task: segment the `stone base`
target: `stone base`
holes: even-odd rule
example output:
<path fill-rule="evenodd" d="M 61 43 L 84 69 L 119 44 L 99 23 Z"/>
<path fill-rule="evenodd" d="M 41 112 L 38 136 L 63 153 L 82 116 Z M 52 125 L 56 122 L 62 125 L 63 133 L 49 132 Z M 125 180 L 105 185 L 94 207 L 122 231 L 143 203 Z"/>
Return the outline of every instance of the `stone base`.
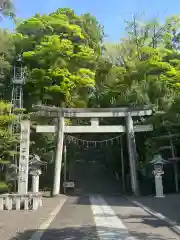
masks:
<path fill-rule="evenodd" d="M 0 195 L 0 210 L 36 210 L 40 207 L 42 206 L 42 193 L 34 193 L 22 194 L 13 193 L 9 194 L 4 194 Z"/>
<path fill-rule="evenodd" d="M 155 198 L 164 198 L 166 196 L 164 195 L 162 196 L 155 196 Z"/>

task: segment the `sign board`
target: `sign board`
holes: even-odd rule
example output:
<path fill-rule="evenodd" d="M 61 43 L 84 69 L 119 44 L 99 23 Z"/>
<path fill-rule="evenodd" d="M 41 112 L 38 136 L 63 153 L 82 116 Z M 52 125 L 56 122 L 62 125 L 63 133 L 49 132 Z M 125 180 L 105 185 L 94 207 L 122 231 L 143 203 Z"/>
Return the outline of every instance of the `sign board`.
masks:
<path fill-rule="evenodd" d="M 63 185 L 63 187 L 70 188 L 74 188 L 75 186 L 74 182 L 64 182 Z"/>
<path fill-rule="evenodd" d="M 22 120 L 21 123 L 21 127 L 20 146 L 20 152 L 19 163 L 19 167 L 18 186 L 18 193 L 21 194 L 27 194 L 28 190 L 28 177 L 29 159 L 29 154 L 30 136 L 30 121 L 28 120 Z"/>

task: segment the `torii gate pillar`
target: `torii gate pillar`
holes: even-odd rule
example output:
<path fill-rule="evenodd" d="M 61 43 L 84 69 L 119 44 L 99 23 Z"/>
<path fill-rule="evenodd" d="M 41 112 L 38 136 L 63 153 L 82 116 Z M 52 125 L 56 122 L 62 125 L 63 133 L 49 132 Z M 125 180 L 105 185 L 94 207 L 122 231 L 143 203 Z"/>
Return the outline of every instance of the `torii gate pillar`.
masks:
<path fill-rule="evenodd" d="M 61 169 L 62 163 L 63 151 L 64 133 L 64 117 L 60 117 L 58 120 L 57 133 L 57 146 L 55 159 L 54 174 L 53 193 L 52 191 L 53 196 L 58 195 L 60 192 Z"/>
<path fill-rule="evenodd" d="M 127 138 L 127 142 L 129 157 L 130 168 L 131 178 L 131 185 L 133 193 L 137 196 L 139 195 L 139 189 L 137 177 L 136 164 L 136 153 L 135 148 L 136 150 L 135 141 L 134 129 L 132 117 L 130 112 L 128 112 L 126 118 L 126 128 Z"/>

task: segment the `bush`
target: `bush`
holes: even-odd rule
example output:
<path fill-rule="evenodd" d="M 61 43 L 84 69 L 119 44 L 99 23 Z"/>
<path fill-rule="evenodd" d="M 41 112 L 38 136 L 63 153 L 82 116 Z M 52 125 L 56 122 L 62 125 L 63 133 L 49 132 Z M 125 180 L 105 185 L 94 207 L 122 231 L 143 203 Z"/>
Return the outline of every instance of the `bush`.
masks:
<path fill-rule="evenodd" d="M 9 191 L 9 187 L 8 184 L 7 184 L 4 182 L 0 182 L 0 194 L 5 193 Z"/>

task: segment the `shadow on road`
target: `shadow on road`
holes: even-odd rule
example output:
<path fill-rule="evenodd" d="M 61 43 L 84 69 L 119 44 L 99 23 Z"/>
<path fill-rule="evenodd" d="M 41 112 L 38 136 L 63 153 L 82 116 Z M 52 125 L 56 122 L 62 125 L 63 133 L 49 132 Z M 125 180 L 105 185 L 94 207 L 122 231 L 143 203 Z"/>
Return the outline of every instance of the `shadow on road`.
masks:
<path fill-rule="evenodd" d="M 158 218 L 148 213 L 148 217 L 147 215 L 146 217 L 142 211 L 142 214 L 128 214 L 127 216 L 123 216 L 123 215 L 118 213 L 118 208 L 120 207 L 129 210 L 127 209 L 132 208 L 132 210 L 137 207 L 131 201 L 126 198 L 122 196 L 106 196 L 106 201 L 111 207 L 115 207 L 116 216 L 120 218 L 122 220 L 128 220 L 128 223 L 135 223 L 140 222 L 145 226 L 149 226 L 153 228 L 163 228 L 163 227 L 171 229 L 172 233 L 173 232 L 180 237 L 180 232 L 175 226 L 170 224 L 165 221 Z M 75 199 L 74 197 L 74 204 L 81 205 L 89 205 L 89 198 L 84 196 L 83 197 L 81 196 L 77 197 L 77 195 Z M 96 217 L 107 217 L 105 218 L 112 217 L 112 215 L 107 213 L 105 215 L 104 212 L 102 216 L 100 214 L 96 214 Z M 142 235 L 144 234 L 147 235 L 145 233 L 141 233 L 133 232 L 133 235 L 138 235 L 138 234 Z M 163 239 L 162 236 L 161 238 L 157 238 L 158 239 Z M 149 238 L 144 238 L 144 240 L 147 239 Z M 152 238 L 152 239 L 156 239 L 156 238 Z M 137 238 L 140 239 L 142 238 Z"/>
<path fill-rule="evenodd" d="M 147 207 L 153 212 L 155 211 L 162 214 L 168 218 L 178 223 L 180 223 L 180 201 L 180 194 L 170 194 L 168 195 L 167 195 L 163 198 L 148 197 L 144 197 L 130 198 L 133 200 L 137 201 Z"/>
<path fill-rule="evenodd" d="M 119 239 L 123 240 L 132 239 L 134 238 L 130 238 L 130 234 L 133 237 L 137 238 L 139 240 L 167 240 L 167 239 L 157 234 L 143 233 L 139 233 L 135 231 L 130 232 L 129 235 L 126 230 L 122 229 L 111 228 L 111 231 L 109 228 L 103 227 L 99 228 L 98 230 L 99 238 L 96 232 L 96 228 L 92 226 L 85 226 L 87 227 L 75 228 L 71 228 L 53 229 L 47 230 L 42 236 L 41 240 L 97 240 L 102 239 L 106 240 L 113 239 Z M 18 235 L 10 239 L 11 240 L 28 240 L 32 236 L 35 231 L 36 230 L 29 230 L 22 233 L 16 234 Z M 39 231 L 37 234 L 41 235 L 43 231 Z M 168 240 L 175 240 L 175 238 L 169 238 Z M 39 239 L 41 238 L 37 238 L 35 239 Z"/>

